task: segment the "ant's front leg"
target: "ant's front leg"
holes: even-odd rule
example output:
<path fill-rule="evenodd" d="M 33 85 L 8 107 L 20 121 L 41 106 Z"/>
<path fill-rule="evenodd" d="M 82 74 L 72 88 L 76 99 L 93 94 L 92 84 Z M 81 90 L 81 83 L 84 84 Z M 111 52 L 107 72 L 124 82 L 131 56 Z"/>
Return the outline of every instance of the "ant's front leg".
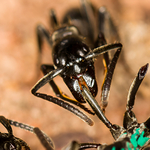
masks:
<path fill-rule="evenodd" d="M 50 45 L 51 45 L 50 36 L 50 35 L 49 31 L 45 29 L 42 25 L 38 25 L 36 29 L 37 39 L 39 51 L 41 54 L 42 50 L 42 47 L 44 38 L 46 38 L 46 39 L 49 44 Z"/>
<path fill-rule="evenodd" d="M 62 92 L 59 87 L 58 87 L 54 81 L 55 80 L 51 80 L 50 82 L 49 80 L 49 83 L 52 88 L 54 92 L 57 97 L 62 98 L 62 99 L 70 102 L 74 101 L 78 102 L 76 100 L 72 99 Z M 51 71 L 54 70 L 54 66 L 53 65 L 49 65 L 43 64 L 41 67 L 41 69 L 44 75 L 45 75 Z"/>
<path fill-rule="evenodd" d="M 82 112 L 73 106 L 68 103 L 65 102 L 59 99 L 46 94 L 37 92 L 38 90 L 39 89 L 47 83 L 49 82 L 55 77 L 61 73 L 66 69 L 64 68 L 59 68 L 51 71 L 38 81 L 32 89 L 31 91 L 33 95 L 37 96 L 37 97 L 41 98 L 50 102 L 52 102 L 75 114 L 76 115 L 84 121 L 88 123 L 88 124 L 92 126 L 94 124 L 92 120 Z"/>
<path fill-rule="evenodd" d="M 105 38 L 103 32 L 99 32 L 99 34 L 97 40 L 95 44 L 95 47 L 99 47 L 103 45 L 106 45 L 107 43 Z M 103 55 L 103 62 L 105 70 L 105 74 L 107 72 L 109 63 L 110 63 L 109 53 L 107 52 L 106 51 Z"/>
<path fill-rule="evenodd" d="M 95 47 L 97 47 L 107 44 L 105 37 L 105 33 L 106 27 L 105 28 L 106 18 L 106 14 L 107 14 L 105 10 L 104 12 L 102 8 L 104 7 L 101 7 L 98 12 L 98 34 L 99 32 L 95 45 Z M 108 66 L 110 62 L 110 60 L 108 52 L 107 52 L 103 54 L 103 62 L 105 69 L 105 76 L 108 69 Z"/>
<path fill-rule="evenodd" d="M 108 67 L 108 72 L 107 70 L 106 76 L 104 80 L 103 86 L 102 87 L 101 102 L 103 112 L 105 112 L 105 108 L 107 107 L 108 103 L 108 98 L 111 84 L 112 78 L 116 64 L 120 54 L 121 50 L 121 48 L 117 49 L 116 53 L 115 53 L 113 58 L 110 63 Z"/>
<path fill-rule="evenodd" d="M 73 99 L 68 96 L 61 91 L 59 87 L 58 87 L 54 81 L 55 80 L 51 80 L 50 82 L 49 80 L 49 83 L 53 90 L 56 96 L 60 98 L 73 104 L 83 109 L 87 112 L 93 115 L 96 114 L 94 113 L 87 108 L 76 100 L 77 99 Z M 45 75 L 51 71 L 55 69 L 54 68 L 52 65 L 42 65 L 41 68 L 42 71 L 44 75 Z"/>
<path fill-rule="evenodd" d="M 101 103 L 103 111 L 104 113 L 108 103 L 108 97 L 111 83 L 112 77 L 115 67 L 116 64 L 120 53 L 121 52 L 121 48 L 119 49 L 118 49 L 116 53 L 115 53 L 113 58 L 111 62 L 110 63 L 109 53 L 107 52 L 103 54 L 103 62 L 105 69 L 105 75 L 102 86 Z M 119 39 L 118 32 L 117 32 L 114 24 L 110 16 L 105 7 L 101 7 L 99 10 L 98 15 L 98 20 L 99 34 L 96 42 L 96 46 L 101 46 L 106 44 L 106 41 L 104 36 L 106 33 L 107 29 L 106 25 L 109 26 L 108 28 L 113 31 L 117 38 L 118 39 Z"/>

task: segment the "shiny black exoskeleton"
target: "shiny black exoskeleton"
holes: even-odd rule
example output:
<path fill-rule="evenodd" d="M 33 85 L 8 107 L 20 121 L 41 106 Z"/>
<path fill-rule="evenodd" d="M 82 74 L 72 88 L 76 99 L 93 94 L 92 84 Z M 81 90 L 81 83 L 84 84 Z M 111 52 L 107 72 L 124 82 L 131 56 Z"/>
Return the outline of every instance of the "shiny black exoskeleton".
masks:
<path fill-rule="evenodd" d="M 94 123 L 90 120 L 87 116 L 71 105 L 63 101 L 64 100 L 76 105 L 83 109 L 89 113 L 94 115 L 94 113 L 85 107 L 82 103 L 86 102 L 83 97 L 81 90 L 82 90 L 82 85 L 85 85 L 94 98 L 97 94 L 97 84 L 95 76 L 95 71 L 94 64 L 95 58 L 104 52 L 104 59 L 107 69 L 107 73 L 103 84 L 102 93 L 102 98 L 103 110 L 107 105 L 107 101 L 112 77 L 119 55 L 121 51 L 122 43 L 106 44 L 106 42 L 103 33 L 104 28 L 105 12 L 100 10 L 97 12 L 99 16 L 100 26 L 97 30 L 98 32 L 95 33 L 95 28 L 97 28 L 96 21 L 95 10 L 91 4 L 87 1 L 81 0 L 81 9 L 76 9 L 70 13 L 70 10 L 65 16 L 61 24 L 58 23 L 56 16 L 53 10 L 51 10 L 51 22 L 54 29 L 53 33 L 50 38 L 49 32 L 42 26 L 40 24 L 37 28 L 37 33 L 39 48 L 40 53 L 42 49 L 43 38 L 44 36 L 52 48 L 52 56 L 54 65 L 42 65 L 41 69 L 45 75 L 42 79 L 38 81 L 36 85 L 32 88 L 31 92 L 36 96 L 47 100 L 57 104 L 74 113 L 87 122 L 91 125 Z M 75 99 L 72 99 L 64 94 L 60 90 L 56 84 L 52 79 L 58 75 L 61 76 L 73 95 Z M 57 97 L 60 97 L 62 100 L 53 97 L 42 93 L 38 93 L 37 91 L 48 82 L 51 86 Z M 115 48 L 119 48 L 116 52 L 110 64 L 109 59 L 107 51 Z"/>

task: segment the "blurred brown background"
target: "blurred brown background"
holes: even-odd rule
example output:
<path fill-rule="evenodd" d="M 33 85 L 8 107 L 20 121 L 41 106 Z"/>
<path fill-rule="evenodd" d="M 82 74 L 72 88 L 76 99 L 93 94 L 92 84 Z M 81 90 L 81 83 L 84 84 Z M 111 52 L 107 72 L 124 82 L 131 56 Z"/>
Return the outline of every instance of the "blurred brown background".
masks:
<path fill-rule="evenodd" d="M 54 141 L 57 149 L 61 148 L 73 139 L 82 142 L 89 142 L 110 143 L 114 141 L 108 129 L 99 121 L 97 117 L 91 117 L 95 122 L 94 126 L 90 127 L 74 115 L 61 108 L 56 105 L 35 97 L 30 92 L 30 88 L 43 76 L 38 65 L 38 49 L 36 39 L 35 28 L 39 22 L 51 30 L 49 26 L 49 9 L 54 8 L 60 21 L 66 10 L 74 6 L 80 7 L 79 0 L 54 0 L 18 0 L 14 1 L 10 0 L 1 0 L 0 3 L 0 115 L 3 115 L 7 118 L 29 124 L 33 126 L 37 126 L 48 134 Z M 142 1 L 138 1 L 134 0 L 130 1 L 122 0 L 123 1 L 115 0 L 90 0 L 98 9 L 102 5 L 106 6 L 112 17 L 118 29 L 123 46 L 123 50 L 115 71 L 111 88 L 110 97 L 110 102 L 106 111 L 106 115 L 111 122 L 117 124 L 122 125 L 123 114 L 125 110 L 126 100 L 127 94 L 132 81 L 141 66 L 150 62 L 150 42 L 149 38 L 150 28 L 150 3 L 148 0 Z M 149 70 L 137 94 L 134 111 L 140 123 L 144 121 L 150 116 L 150 72 Z M 35 135 L 18 128 L 13 127 L 14 134 L 27 142 L 33 150 L 40 149 L 44 149 L 38 140 Z M 42 58 L 42 63 L 52 63 L 51 58 L 51 51 L 46 43 Z M 99 85 L 99 95 L 104 73 L 102 69 L 96 68 Z M 57 82 L 64 92 L 71 95 L 61 78 L 57 77 Z M 42 91 L 54 96 L 53 90 L 46 84 L 42 89 Z M 0 125 L 0 131 L 3 131 L 3 127 Z M 99 100 L 99 96 L 96 99 Z"/>

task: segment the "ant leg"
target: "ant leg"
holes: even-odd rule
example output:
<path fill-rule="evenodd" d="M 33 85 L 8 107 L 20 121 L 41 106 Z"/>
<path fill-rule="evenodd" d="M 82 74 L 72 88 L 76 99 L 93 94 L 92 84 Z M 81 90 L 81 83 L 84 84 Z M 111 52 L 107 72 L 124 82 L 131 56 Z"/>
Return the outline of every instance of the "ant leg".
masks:
<path fill-rule="evenodd" d="M 8 120 L 11 126 L 12 124 L 13 126 L 21 128 L 28 131 L 32 133 L 34 133 L 34 127 L 31 126 L 26 124 L 15 121 L 8 119 Z M 44 137 L 45 137 L 47 142 L 53 147 L 54 147 L 52 140 L 42 131 L 41 131 Z"/>
<path fill-rule="evenodd" d="M 50 35 L 49 31 L 45 29 L 42 25 L 38 25 L 36 29 L 37 38 L 39 51 L 41 54 L 43 42 L 44 36 L 49 44 L 50 46 L 52 44 L 50 40 Z"/>
<path fill-rule="evenodd" d="M 80 143 L 80 145 L 79 150 L 90 148 L 99 148 L 97 147 L 101 146 L 101 144 L 91 143 Z"/>
<path fill-rule="evenodd" d="M 95 48 L 85 56 L 85 59 L 89 59 L 97 57 L 100 55 L 113 49 L 120 48 L 122 48 L 122 44 L 120 43 L 115 43 L 113 44 L 108 44 Z"/>
<path fill-rule="evenodd" d="M 55 149 L 52 141 L 49 137 L 49 140 L 51 140 L 51 142 L 48 142 L 43 133 L 39 128 L 35 127 L 33 130 L 34 132 L 37 136 L 42 144 L 46 149 L 47 150 L 54 150 Z"/>
<path fill-rule="evenodd" d="M 90 114 L 94 115 L 96 113 L 94 113 L 87 108 L 76 100 L 77 99 L 73 99 L 68 96 L 61 91 L 54 81 L 55 80 L 51 80 L 50 82 L 49 80 L 49 83 L 53 90 L 56 96 L 60 98 L 73 104 L 83 109 Z M 44 75 L 45 75 L 51 71 L 55 69 L 54 68 L 52 65 L 42 65 L 41 68 L 42 71 Z"/>
<path fill-rule="evenodd" d="M 105 112 L 105 109 L 108 103 L 108 96 L 110 88 L 113 72 L 119 56 L 121 50 L 118 50 L 118 51 L 114 56 L 110 64 L 110 60 L 108 52 L 104 53 L 103 56 L 104 57 L 103 62 L 105 69 L 105 75 L 102 86 L 102 93 L 101 100 L 103 112 Z M 111 20 L 110 16 L 105 7 L 100 7 L 98 14 L 98 20 L 99 32 L 100 32 L 96 43 L 98 47 L 99 46 L 107 44 L 106 43 L 106 41 L 104 37 L 104 33 L 105 35 L 107 30 L 108 30 L 106 25 L 110 25 L 112 27 L 112 31 L 114 26 L 114 25 L 112 20 Z M 107 23 L 108 21 L 109 19 L 109 23 Z M 115 29 L 116 33 L 117 35 L 117 32 Z"/>
<path fill-rule="evenodd" d="M 139 71 L 136 77 L 132 83 L 129 90 L 128 94 L 127 103 L 126 109 L 127 111 L 131 111 L 133 107 L 135 99 L 135 96 L 139 87 L 145 76 L 148 68 L 149 64 L 145 64 L 147 65 L 142 66 Z"/>
<path fill-rule="evenodd" d="M 110 88 L 111 83 L 114 70 L 118 59 L 121 51 L 121 48 L 119 48 L 114 55 L 114 56 L 108 67 L 108 70 L 102 87 L 101 99 L 101 103 L 103 112 L 105 112 L 105 108 L 107 107 L 108 103 L 108 99 Z"/>
<path fill-rule="evenodd" d="M 110 62 L 109 53 L 107 52 L 103 54 L 103 58 L 104 72 L 104 77 L 101 89 L 101 90 L 103 94 L 104 84 L 106 82 L 106 78 L 108 71 L 108 67 Z M 99 34 L 95 45 L 97 46 L 95 47 L 105 45 L 106 43 L 106 42 L 103 32 L 99 31 L 101 32 Z M 102 108 L 104 104 L 102 101 Z M 102 23 L 100 24 L 103 24 L 103 20 L 101 20 Z M 103 111 L 104 113 L 104 109 L 103 107 Z M 101 17 L 102 19 L 104 18 L 102 17 Z M 103 29 L 99 29 L 101 30 Z"/>
<path fill-rule="evenodd" d="M 63 99 L 63 100 L 70 101 L 66 99 L 68 98 L 69 99 L 71 99 L 67 96 L 63 95 L 63 94 L 54 81 L 55 80 L 51 80 L 50 82 L 49 80 L 49 83 L 53 90 L 56 96 Z M 42 66 L 41 64 L 41 69 L 44 75 L 45 75 L 51 71 L 56 69 L 54 67 L 53 65 L 49 65 L 43 64 Z"/>
<path fill-rule="evenodd" d="M 89 104 L 100 120 L 109 128 L 113 127 L 112 126 L 112 125 L 105 116 L 102 111 L 100 107 L 95 99 L 89 91 L 83 84 L 82 86 L 82 91 L 81 89 L 82 93 L 82 94 L 84 98 Z"/>
<path fill-rule="evenodd" d="M 35 93 L 35 96 L 39 97 L 46 100 L 50 102 L 52 102 L 64 108 L 65 109 L 66 109 L 71 112 L 73 113 L 81 119 L 91 126 L 94 124 L 92 120 L 82 112 L 73 106 L 68 103 L 65 102 L 57 98 L 53 97 L 52 96 L 41 93 Z"/>
<path fill-rule="evenodd" d="M 57 26 L 58 28 L 59 23 L 58 25 L 58 21 L 54 10 L 52 8 L 50 11 L 50 22 L 51 26 L 55 29 Z"/>
<path fill-rule="evenodd" d="M 36 97 L 37 95 L 36 91 L 46 84 L 46 83 L 50 82 L 53 78 L 62 73 L 66 70 L 65 69 L 64 67 L 62 68 L 60 68 L 53 70 L 45 75 L 45 76 L 38 81 L 31 90 L 32 94 L 34 94 Z"/>
<path fill-rule="evenodd" d="M 105 13 L 104 11 L 101 7 L 101 9 L 99 9 L 98 14 L 98 24 L 99 32 L 98 37 L 96 43 L 95 42 L 96 47 L 101 46 L 107 44 L 106 40 L 104 36 L 105 28 L 106 15 L 106 11 Z M 103 58 L 104 72 L 104 77 L 102 87 L 103 90 L 103 87 L 106 76 L 108 70 L 108 66 L 110 62 L 109 53 L 107 52 L 103 54 Z"/>
<path fill-rule="evenodd" d="M 41 93 L 38 93 L 37 90 L 39 89 L 47 83 L 49 82 L 55 77 L 61 73 L 67 68 L 64 67 L 62 68 L 60 68 L 53 70 L 47 74 L 36 83 L 38 84 L 34 84 L 36 85 L 31 89 L 31 93 L 36 96 L 46 100 L 54 103 L 68 110 L 76 115 L 84 121 L 88 123 L 88 124 L 92 126 L 93 125 L 93 121 L 87 116 L 82 112 L 78 110 L 78 109 L 67 103 L 57 98 L 55 98 L 49 95 Z"/>
<path fill-rule="evenodd" d="M 41 56 L 42 50 L 44 39 L 45 38 L 49 45 L 53 45 L 52 44 L 50 36 L 50 32 L 49 34 L 48 30 L 45 29 L 42 25 L 38 25 L 36 28 L 36 32 L 37 40 L 38 49 L 39 53 L 38 52 L 39 56 L 38 54 L 37 68 L 39 70 L 40 64 L 41 66 L 42 57 Z M 40 73 L 39 72 L 39 71 L 36 72 Z"/>
<path fill-rule="evenodd" d="M 107 127 L 108 128 L 109 128 L 111 133 L 115 140 L 121 135 L 124 130 L 124 128 L 120 126 L 110 123 L 110 122 L 106 117 L 100 107 L 95 99 L 89 91 L 83 84 L 82 86 L 82 94 L 85 100 L 88 102 L 92 109 L 98 117 Z"/>
<path fill-rule="evenodd" d="M 38 25 L 36 29 L 37 38 L 39 50 L 41 53 L 43 41 L 44 38 L 44 36 L 51 47 L 52 43 L 50 39 L 50 35 L 49 31 L 45 29 L 42 25 Z M 58 25 L 58 23 L 54 10 L 51 10 L 50 13 L 50 20 L 52 27 L 56 28 Z"/>
<path fill-rule="evenodd" d="M 98 27 L 99 31 L 98 31 L 99 33 L 96 43 L 95 42 L 96 47 L 101 46 L 107 44 L 106 40 L 104 34 L 105 36 L 105 28 L 106 16 L 106 12 L 104 11 L 105 9 L 104 7 L 101 7 L 98 12 Z M 110 62 L 110 60 L 108 52 L 107 52 L 103 54 L 103 62 L 105 69 L 105 74 L 106 74 L 108 67 L 108 66 Z M 102 9 L 104 8 L 104 10 Z"/>
<path fill-rule="evenodd" d="M 136 122 L 137 124 L 137 120 L 134 113 L 133 114 L 132 109 L 134 105 L 135 100 L 135 96 L 139 87 L 145 76 L 148 69 L 148 64 L 145 65 L 140 68 L 138 73 L 131 85 L 129 90 L 127 100 L 126 111 L 124 115 L 124 119 L 123 124 L 124 128 L 126 128 L 127 129 L 131 124 L 132 123 Z M 150 126 L 150 119 L 148 119 L 145 123 L 146 126 Z"/>

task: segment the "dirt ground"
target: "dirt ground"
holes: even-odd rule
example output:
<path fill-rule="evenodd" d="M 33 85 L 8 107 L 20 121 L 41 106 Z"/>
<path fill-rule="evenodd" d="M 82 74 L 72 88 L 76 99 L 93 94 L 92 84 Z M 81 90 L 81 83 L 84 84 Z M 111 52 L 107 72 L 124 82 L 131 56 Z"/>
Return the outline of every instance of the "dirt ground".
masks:
<path fill-rule="evenodd" d="M 114 141 L 109 131 L 103 123 L 96 117 L 91 116 L 95 123 L 95 125 L 91 127 L 69 112 L 53 104 L 33 96 L 30 91 L 33 86 L 42 76 L 42 74 L 39 68 L 38 60 L 39 56 L 35 32 L 36 26 L 40 23 L 47 27 L 51 32 L 51 27 L 49 27 L 49 10 L 54 7 L 59 20 L 68 9 L 75 6 L 80 7 L 79 0 L 53 0 L 18 0 L 14 1 L 8 0 L 1 0 L 0 4 L 0 85 L 0 114 L 7 118 L 28 124 L 33 126 L 37 126 L 49 135 L 53 140 L 57 149 L 60 149 L 72 140 L 76 140 L 80 142 L 85 142 L 110 143 Z M 128 91 L 132 81 L 137 73 L 140 67 L 150 62 L 150 42 L 149 38 L 150 28 L 150 1 L 138 1 L 134 0 L 130 1 L 122 0 L 123 1 L 115 0 L 90 0 L 97 8 L 104 5 L 110 13 L 118 29 L 123 46 L 123 50 L 115 71 L 112 83 L 108 107 L 106 111 L 106 116 L 112 123 L 122 125 L 123 115 L 125 108 Z M 150 72 L 149 70 L 137 94 L 134 110 L 139 122 L 143 122 L 150 116 Z M 32 150 L 44 149 L 38 140 L 35 135 L 13 126 L 14 135 L 26 141 L 30 146 Z M 52 64 L 51 55 L 51 50 L 46 43 L 42 58 L 42 63 Z M 99 102 L 100 89 L 104 75 L 104 71 L 96 66 L 96 74 L 99 86 L 99 93 L 96 98 Z M 56 81 L 64 92 L 72 96 L 60 77 L 56 77 Z M 45 93 L 55 96 L 49 85 L 45 85 L 41 90 Z M 0 126 L 0 131 L 4 132 L 4 127 Z M 95 64 L 99 65 L 100 60 Z"/>

